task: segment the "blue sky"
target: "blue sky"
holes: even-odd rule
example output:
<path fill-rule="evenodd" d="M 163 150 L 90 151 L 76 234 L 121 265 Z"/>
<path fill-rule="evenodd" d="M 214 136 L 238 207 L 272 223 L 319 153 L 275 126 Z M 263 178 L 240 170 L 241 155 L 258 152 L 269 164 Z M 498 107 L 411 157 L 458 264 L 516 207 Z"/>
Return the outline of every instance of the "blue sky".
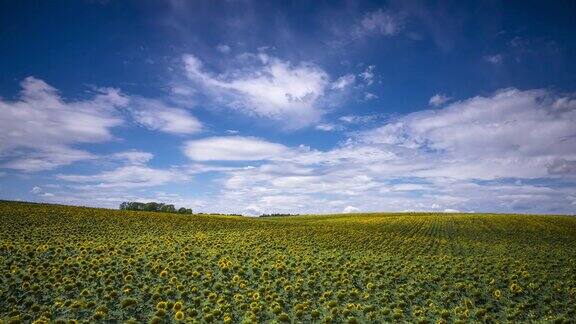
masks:
<path fill-rule="evenodd" d="M 11 1 L 0 5 L 0 198 L 108 207 L 117 207 L 121 201 L 163 201 L 205 212 L 216 211 L 248 214 L 418 210 L 535 213 L 576 213 L 576 6 L 573 1 L 487 1 L 291 2 L 221 1 L 108 1 Z"/>

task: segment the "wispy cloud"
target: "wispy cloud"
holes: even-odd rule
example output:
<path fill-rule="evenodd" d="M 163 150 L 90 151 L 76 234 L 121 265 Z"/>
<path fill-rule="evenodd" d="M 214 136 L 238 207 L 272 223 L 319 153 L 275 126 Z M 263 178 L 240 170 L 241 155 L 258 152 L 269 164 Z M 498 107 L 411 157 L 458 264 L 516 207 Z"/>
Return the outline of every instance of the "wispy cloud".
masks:
<path fill-rule="evenodd" d="M 148 187 L 152 187 L 162 185 L 168 183 L 173 182 L 177 179 L 182 179 L 183 175 L 175 170 L 168 170 L 156 169 L 141 165 L 127 165 L 110 171 L 106 171 L 92 175 L 68 175 L 62 174 L 57 176 L 57 178 L 68 182 L 88 183 L 91 185 L 85 189 L 94 188 L 121 187 L 125 188 Z"/>
<path fill-rule="evenodd" d="M 375 66 L 373 65 L 369 65 L 363 72 L 358 75 L 365 81 L 367 85 L 371 85 L 374 81 L 374 72 Z"/>
<path fill-rule="evenodd" d="M 288 149 L 285 146 L 278 144 L 265 141 L 257 138 L 236 136 L 230 136 L 226 137 L 214 137 L 191 141 L 187 142 L 184 149 L 185 154 L 193 160 L 200 161 L 211 161 L 215 160 L 224 161 L 243 161 L 264 160 L 281 155 Z"/>
<path fill-rule="evenodd" d="M 339 117 L 339 120 L 345 123 L 350 124 L 360 124 L 372 122 L 377 120 L 380 116 L 376 115 L 347 115 Z"/>
<path fill-rule="evenodd" d="M 387 10 L 378 9 L 378 10 L 366 13 L 359 22 L 353 29 L 352 33 L 353 37 L 360 38 L 372 35 L 391 36 L 398 34 L 403 29 L 403 18 L 397 13 Z"/>
<path fill-rule="evenodd" d="M 334 89 L 344 89 L 348 87 L 353 85 L 355 82 L 356 78 L 354 74 L 347 74 L 345 75 L 340 77 L 333 82 L 331 87 Z"/>
<path fill-rule="evenodd" d="M 190 180 L 189 174 L 180 169 L 174 168 L 164 169 L 154 168 L 146 165 L 153 157 L 152 153 L 137 151 L 128 151 L 116 153 L 111 155 L 112 159 L 123 161 L 123 164 L 111 170 L 104 171 L 94 174 L 60 174 L 55 177 L 69 183 L 80 183 L 80 186 L 73 186 L 76 190 L 93 191 L 113 188 L 141 188 L 154 187 L 166 184 Z"/>
<path fill-rule="evenodd" d="M 151 160 L 155 156 L 151 153 L 134 150 L 119 152 L 111 155 L 111 158 L 115 160 L 119 160 L 124 162 L 128 164 L 136 165 L 140 165 L 145 164 Z"/>
<path fill-rule="evenodd" d="M 0 167 L 27 172 L 35 172 L 53 169 L 81 161 L 95 160 L 101 158 L 96 154 L 74 147 L 79 144 L 107 142 L 114 139 L 111 129 L 126 124 L 124 111 L 128 111 L 136 123 L 150 129 L 176 134 L 188 134 L 200 132 L 202 124 L 186 110 L 168 106 L 161 101 L 135 96 L 131 97 L 114 88 L 98 88 L 91 99 L 75 101 L 64 100 L 56 89 L 40 79 L 29 77 L 21 82 L 22 90 L 18 99 L 14 101 L 0 100 L 0 121 L 3 125 L 0 129 Z"/>
<path fill-rule="evenodd" d="M 107 141 L 113 138 L 111 129 L 122 124 L 122 118 L 118 115 L 116 108 L 125 107 L 129 100 L 117 89 L 105 88 L 96 93 L 92 99 L 83 101 L 66 101 L 61 98 L 57 90 L 41 80 L 33 77 L 28 77 L 21 83 L 22 89 L 19 99 L 15 101 L 0 100 L 0 121 L 2 125 L 0 129 L 0 151 L 4 160 L 2 167 L 31 172 L 51 169 L 78 161 L 94 158 L 94 154 L 71 147 L 80 143 L 94 143 Z"/>
<path fill-rule="evenodd" d="M 156 130 L 174 134 L 193 134 L 201 131 L 203 127 L 202 123 L 187 110 L 178 108 L 171 107 L 158 100 L 137 97 L 132 98 L 131 111 L 135 121 L 143 126 L 152 130 Z"/>
<path fill-rule="evenodd" d="M 341 125 L 339 125 L 331 123 L 320 123 L 315 126 L 315 129 L 322 131 L 330 132 L 332 131 L 336 131 L 344 129 Z"/>

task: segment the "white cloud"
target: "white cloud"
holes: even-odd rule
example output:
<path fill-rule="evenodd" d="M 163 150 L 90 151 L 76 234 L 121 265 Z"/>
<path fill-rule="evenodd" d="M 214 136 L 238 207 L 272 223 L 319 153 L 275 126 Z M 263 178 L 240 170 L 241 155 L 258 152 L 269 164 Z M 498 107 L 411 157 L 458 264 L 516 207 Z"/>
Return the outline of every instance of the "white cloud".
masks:
<path fill-rule="evenodd" d="M 117 115 L 116 108 L 127 106 L 128 98 L 115 89 L 108 88 L 102 89 L 90 100 L 80 101 L 64 101 L 59 95 L 57 90 L 41 80 L 33 77 L 28 77 L 21 83 L 22 89 L 19 99 L 15 101 L 0 100 L 0 151 L 3 160 L 2 167 L 26 171 L 37 171 L 51 169 L 78 161 L 94 158 L 92 154 L 88 152 L 72 148 L 73 144 L 102 142 L 112 139 L 111 128 L 122 124 L 122 119 Z"/>
<path fill-rule="evenodd" d="M 85 192 L 92 192 L 101 191 L 100 194 L 108 193 L 111 195 L 118 195 L 115 191 L 124 188 L 145 188 L 154 187 L 170 183 L 185 181 L 190 180 L 190 176 L 193 172 L 185 167 L 173 167 L 166 169 L 154 168 L 147 165 L 148 162 L 153 159 L 154 155 L 152 153 L 134 150 L 120 152 L 114 153 L 106 157 L 108 162 L 114 163 L 115 167 L 112 169 L 93 174 L 57 174 L 56 178 L 72 184 L 66 185 L 74 190 L 81 190 Z M 68 194 L 62 196 L 69 196 L 70 192 Z"/>
<path fill-rule="evenodd" d="M 354 84 L 356 79 L 355 75 L 351 74 L 347 74 L 341 77 L 340 77 L 333 82 L 331 86 L 334 89 L 344 89 Z"/>
<path fill-rule="evenodd" d="M 388 11 L 384 11 L 381 9 L 366 13 L 357 26 L 353 30 L 353 37 L 359 38 L 371 35 L 393 36 L 397 34 L 402 30 L 403 26 L 402 18 L 397 14 Z"/>
<path fill-rule="evenodd" d="M 264 160 L 281 155 L 287 151 L 286 147 L 280 144 L 272 143 L 256 138 L 251 137 L 230 136 L 226 137 L 214 137 L 191 141 L 187 142 L 184 149 L 185 154 L 192 160 L 201 161 L 209 161 L 213 160 L 226 161 L 249 161 Z"/>
<path fill-rule="evenodd" d="M 360 212 L 360 209 L 353 206 L 349 206 L 345 207 L 342 211 L 342 213 L 356 213 Z"/>
<path fill-rule="evenodd" d="M 359 124 L 372 122 L 378 119 L 378 115 L 345 115 L 347 116 L 343 116 L 339 117 L 339 120 L 346 123 L 351 124 Z"/>
<path fill-rule="evenodd" d="M 374 94 L 369 92 L 365 92 L 364 96 L 364 100 L 368 101 L 369 100 L 377 99 L 378 97 L 378 96 Z"/>
<path fill-rule="evenodd" d="M 157 130 L 174 134 L 191 134 L 199 132 L 203 129 L 200 121 L 190 114 L 187 110 L 170 107 L 158 100 L 149 99 L 138 97 L 133 99 L 133 102 L 131 111 L 136 122 L 152 130 Z"/>
<path fill-rule="evenodd" d="M 1 165 L 0 167 L 27 172 L 34 172 L 46 170 L 51 170 L 62 166 L 71 164 L 80 161 L 94 160 L 99 157 L 86 151 L 71 148 L 67 146 L 55 144 L 47 145 L 47 146 L 36 149 L 13 150 L 8 152 L 9 160 Z"/>
<path fill-rule="evenodd" d="M 148 128 L 176 134 L 191 134 L 202 130 L 202 124 L 185 110 L 169 107 L 160 101 L 138 97 L 131 98 L 112 88 L 99 88 L 92 99 L 80 101 L 64 101 L 56 89 L 39 79 L 28 77 L 21 84 L 22 90 L 17 101 L 0 100 L 0 121 L 3 126 L 0 130 L 0 167 L 29 172 L 34 172 L 53 169 L 80 161 L 99 159 L 98 155 L 73 147 L 78 144 L 105 142 L 114 139 L 110 129 L 124 124 L 118 109 L 127 108 L 132 114 L 136 122 Z"/>
<path fill-rule="evenodd" d="M 42 188 L 38 186 L 34 186 L 30 192 L 35 195 L 42 197 L 46 197 L 51 198 L 49 197 L 54 197 L 55 195 L 49 192 L 45 192 Z"/>
<path fill-rule="evenodd" d="M 522 91 L 513 89 L 506 89 L 485 97 L 476 97 L 452 103 L 443 108 L 410 114 L 387 122 L 380 127 L 358 133 L 340 145 L 328 151 L 314 150 L 303 146 L 290 148 L 283 146 L 274 154 L 267 150 L 257 156 L 263 162 L 258 166 L 221 170 L 226 176 L 222 190 L 214 199 L 222 205 L 237 206 L 237 211 L 257 207 L 272 212 L 338 212 L 349 206 L 360 206 L 365 211 L 394 210 L 441 211 L 445 210 L 523 212 L 567 212 L 574 200 L 571 187 L 559 186 L 557 181 L 574 181 L 576 174 L 576 139 L 572 126 L 576 121 L 576 109 L 555 109 L 553 104 L 562 98 L 545 90 Z M 274 206 L 260 199 L 261 197 L 298 197 L 299 206 Z M 511 184 L 509 179 L 534 179 L 542 184 L 532 185 L 519 182 Z M 344 119 L 352 123 L 358 119 L 352 116 Z M 243 153 L 239 159 L 249 159 Z"/>
<path fill-rule="evenodd" d="M 443 94 L 437 93 L 439 94 L 436 94 L 429 99 L 429 103 L 430 105 L 435 107 L 440 106 L 449 101 L 451 98 Z"/>
<path fill-rule="evenodd" d="M 549 166 L 560 159 L 571 161 L 576 160 L 576 142 L 574 138 L 573 126 L 576 121 L 576 111 L 570 110 L 557 112 L 553 108 L 553 103 L 557 100 L 554 95 L 543 90 L 522 91 L 514 89 L 504 89 L 489 97 L 477 97 L 454 103 L 440 110 L 418 112 L 376 129 L 364 133 L 362 137 L 364 141 L 374 144 L 390 145 L 400 148 L 408 149 L 415 154 L 412 162 L 417 162 L 421 159 L 428 167 L 417 171 L 414 175 L 427 176 L 433 175 L 460 178 L 492 179 L 507 177 L 534 178 L 550 176 Z"/>
<path fill-rule="evenodd" d="M 320 102 L 323 98 L 329 83 L 329 75 L 316 65 L 309 63 L 294 64 L 265 54 L 254 55 L 245 54 L 236 59 L 237 65 L 221 74 L 212 74 L 206 71 L 201 61 L 193 55 L 185 55 L 183 59 L 188 78 L 197 85 L 203 88 L 206 95 L 221 104 L 248 114 L 282 121 L 287 128 L 297 128 L 306 126 L 319 120 L 323 113 Z"/>
<path fill-rule="evenodd" d="M 317 125 L 316 124 L 315 129 L 322 131 L 330 132 L 331 131 L 341 130 L 342 128 L 341 126 L 330 123 L 321 123 Z"/>
<path fill-rule="evenodd" d="M 82 175 L 60 174 L 57 178 L 68 182 L 85 183 L 87 186 L 75 187 L 79 189 L 92 190 L 99 188 L 135 188 L 152 187 L 174 182 L 188 180 L 188 176 L 180 170 L 172 169 L 157 169 L 142 165 L 125 165 L 109 171 L 104 171 L 100 173 L 91 175 Z"/>
<path fill-rule="evenodd" d="M 373 84 L 374 80 L 374 72 L 375 66 L 373 65 L 369 65 L 363 72 L 358 75 L 365 81 L 367 85 L 369 85 Z"/>
<path fill-rule="evenodd" d="M 564 98 L 559 98 L 554 102 L 553 107 L 554 109 L 559 110 L 576 110 L 576 98 L 570 97 L 562 97 Z"/>
<path fill-rule="evenodd" d="M 488 96 L 481 96 L 454 102 L 433 110 L 422 111 L 386 121 L 378 127 L 350 134 L 350 138 L 329 150 L 316 150 L 302 145 L 290 147 L 259 138 L 234 136 L 212 137 L 186 142 L 182 150 L 192 160 L 206 162 L 177 168 L 159 169 L 145 165 L 154 157 L 150 153 L 135 151 L 119 152 L 110 156 L 110 161 L 121 161 L 119 167 L 94 174 L 61 174 L 57 177 L 69 184 L 54 191 L 51 201 L 90 201 L 90 196 L 108 205 L 119 200 L 133 200 L 152 196 L 139 193 L 154 187 L 191 179 L 191 175 L 206 172 L 220 173 L 213 184 L 217 190 L 194 202 L 209 210 L 231 212 L 278 212 L 301 213 L 341 212 L 347 207 L 359 207 L 363 211 L 400 210 L 539 212 L 566 212 L 573 210 L 574 194 L 570 183 L 576 179 L 576 137 L 572 127 L 576 121 L 576 107 L 571 96 L 561 96 L 546 90 L 528 90 L 505 89 Z M 379 120 L 374 116 L 351 116 L 342 116 L 339 121 L 348 124 Z M 52 161 L 44 156 L 36 156 L 37 162 L 59 164 L 63 161 Z M 249 163 L 227 163 L 222 166 L 220 161 L 241 161 Z M 68 156 L 61 151 L 50 156 Z M 71 151 L 71 155 L 83 153 Z"/>

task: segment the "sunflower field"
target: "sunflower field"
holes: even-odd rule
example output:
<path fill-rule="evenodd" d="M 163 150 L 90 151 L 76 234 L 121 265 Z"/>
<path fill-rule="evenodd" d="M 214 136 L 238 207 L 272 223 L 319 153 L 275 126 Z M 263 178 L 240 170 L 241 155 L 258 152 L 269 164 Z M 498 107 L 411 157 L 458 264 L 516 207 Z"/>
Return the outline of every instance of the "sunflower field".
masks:
<path fill-rule="evenodd" d="M 70 323 L 89 322 L 167 323 L 172 322 L 212 323 L 371 323 L 394 322 L 443 323 L 487 322 L 541 322 L 574 323 L 576 316 L 576 217 L 567 216 L 402 213 L 254 218 L 210 215 L 185 215 L 112 210 L 10 202 L 0 202 L 0 323 Z"/>

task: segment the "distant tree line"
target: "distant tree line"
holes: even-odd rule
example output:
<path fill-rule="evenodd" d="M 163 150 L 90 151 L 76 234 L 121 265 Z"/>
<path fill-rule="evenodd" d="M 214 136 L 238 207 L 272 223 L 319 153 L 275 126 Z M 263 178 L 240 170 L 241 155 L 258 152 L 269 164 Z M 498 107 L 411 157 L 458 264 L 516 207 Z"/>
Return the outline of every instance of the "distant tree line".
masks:
<path fill-rule="evenodd" d="M 287 217 L 294 216 L 298 216 L 301 214 L 290 214 L 278 213 L 275 213 L 271 214 L 263 214 L 258 217 Z"/>
<path fill-rule="evenodd" d="M 146 203 L 136 202 L 122 202 L 119 207 L 120 210 L 146 211 L 155 212 L 177 213 L 180 214 L 193 214 L 193 210 L 189 208 L 182 207 L 177 210 L 173 204 L 168 204 L 153 202 Z"/>

